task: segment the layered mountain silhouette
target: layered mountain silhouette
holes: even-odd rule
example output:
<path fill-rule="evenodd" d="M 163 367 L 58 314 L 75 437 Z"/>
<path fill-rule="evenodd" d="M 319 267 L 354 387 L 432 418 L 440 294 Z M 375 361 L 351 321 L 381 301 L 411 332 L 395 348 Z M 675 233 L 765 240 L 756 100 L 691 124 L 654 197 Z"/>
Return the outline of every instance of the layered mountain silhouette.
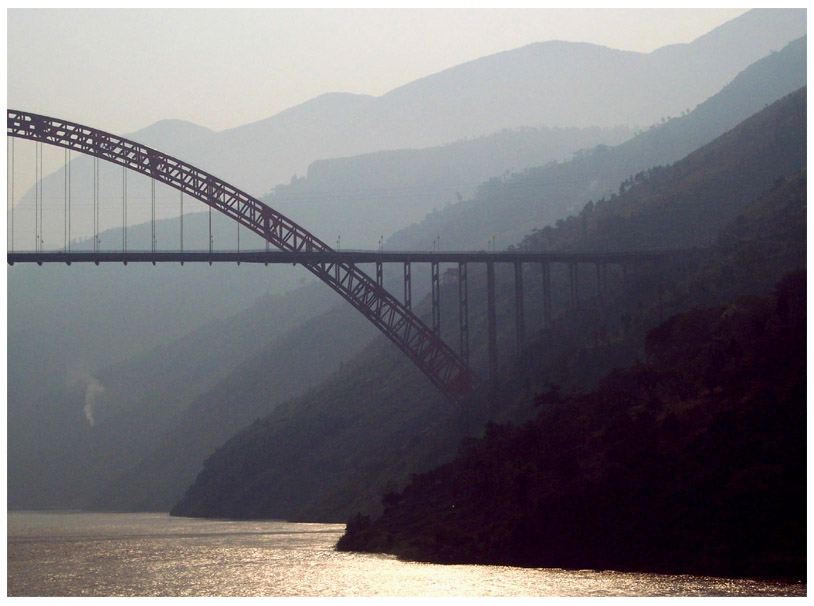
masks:
<path fill-rule="evenodd" d="M 491 236 L 499 246 L 504 247 L 515 243 L 524 236 L 528 225 L 545 226 L 580 210 L 585 203 L 616 194 L 621 182 L 645 169 L 675 161 L 729 129 L 778 98 L 805 85 L 807 41 L 804 36 L 746 68 L 719 92 L 685 115 L 670 119 L 613 148 L 602 146 L 579 154 L 570 161 L 530 168 L 504 178 L 496 177 L 481 186 L 472 199 L 427 216 L 421 224 L 406 228 L 392 237 L 387 244 L 394 249 L 425 249 L 437 234 L 444 234 L 445 245 L 450 249 L 484 246 Z"/>
<path fill-rule="evenodd" d="M 59 436 L 59 429 L 71 426 L 76 430 L 71 436 L 95 433 L 94 447 L 67 457 L 56 448 L 46 454 L 62 461 L 61 472 L 41 477 L 44 490 L 26 492 L 25 507 L 43 506 L 42 494 L 56 495 L 55 486 L 66 486 L 78 478 L 75 504 L 83 507 L 113 473 L 125 474 L 95 502 L 96 506 L 123 508 L 164 508 L 181 494 L 191 476 L 200 469 L 201 460 L 184 459 L 159 487 L 151 474 L 159 451 L 170 460 L 174 442 L 179 445 L 178 457 L 198 457 L 222 443 L 223 433 L 209 432 L 209 442 L 184 443 L 196 429 L 241 407 L 241 397 L 222 399 L 216 392 L 240 377 L 262 374 L 264 360 L 292 363 L 281 348 L 290 334 L 268 344 L 261 357 L 253 357 L 263 348 L 257 341 L 243 358 L 234 352 L 241 346 L 229 340 L 230 322 L 235 322 L 234 334 L 246 334 L 262 314 L 238 314 L 225 321 L 227 316 L 246 309 L 281 277 L 274 272 L 269 276 L 246 268 L 199 268 L 197 278 L 189 265 L 182 268 L 128 268 L 120 278 L 121 268 L 33 268 L 13 267 L 9 273 L 9 325 L 27 330 L 9 337 L 9 358 L 17 361 L 9 381 L 10 394 L 21 394 L 34 385 L 41 397 L 34 407 L 37 418 L 47 418 L 52 410 L 61 410 L 46 435 Z M 488 140 L 506 141 L 493 134 L 497 129 L 527 127 L 542 133 L 541 125 L 569 127 L 635 123 L 642 127 L 695 106 L 734 77 L 739 70 L 806 31 L 797 11 L 752 11 L 689 45 L 679 45 L 644 55 L 569 43 L 543 43 L 475 61 L 418 81 L 378 98 L 345 94 L 326 95 L 261 122 L 218 133 L 181 121 L 163 121 L 132 137 L 179 156 L 259 195 L 284 182 L 275 194 L 323 192 L 331 174 L 349 176 L 339 205 L 324 208 L 325 221 L 333 211 L 352 218 L 360 216 L 352 195 L 354 187 L 384 186 L 364 180 L 366 170 L 380 178 L 382 165 L 397 166 L 402 160 L 412 168 L 431 165 L 450 148 L 440 144 L 466 137 L 488 135 L 470 143 L 489 155 Z M 521 209 L 543 206 L 540 197 L 530 197 L 516 205 L 509 224 L 492 223 L 490 234 L 500 229 L 507 243 L 516 242 L 535 225 L 542 227 L 585 201 L 617 187 L 634 166 L 651 167 L 650 158 L 661 158 L 658 163 L 673 161 L 799 85 L 798 64 L 776 64 L 769 74 L 778 79 L 776 85 L 765 81 L 741 92 L 732 81 L 731 101 L 708 115 L 710 121 L 694 139 L 680 139 L 682 119 L 672 120 L 639 136 L 628 157 L 639 157 L 606 173 L 598 190 L 581 180 L 580 195 L 542 215 Z M 119 444 L 101 421 L 90 428 L 84 410 L 89 383 L 61 384 L 65 357 L 41 361 L 39 352 L 52 343 L 61 343 L 53 352 L 76 357 L 80 340 L 99 345 L 106 316 L 113 327 L 115 312 L 128 321 L 118 321 L 122 343 L 136 343 L 142 335 L 153 334 L 140 342 L 139 358 L 104 371 L 120 385 L 126 386 L 128 377 L 143 377 L 147 372 L 156 384 L 146 393 L 121 398 L 118 423 L 132 422 L 151 435 L 149 440 Z M 634 118 L 603 122 L 602 112 L 622 83 L 610 88 L 606 100 L 596 91 L 589 95 L 595 109 L 584 112 L 585 123 L 573 124 L 575 108 L 558 108 L 545 100 L 556 82 L 564 83 L 557 94 L 564 94 L 573 79 L 586 78 L 607 60 L 619 69 L 653 74 L 652 89 L 663 91 L 664 106 L 651 98 L 646 112 Z M 206 378 L 197 394 L 187 391 L 171 402 L 174 340 L 186 333 L 192 340 L 183 345 L 193 352 L 183 376 Z M 688 102 L 658 69 L 641 67 L 652 60 L 681 82 L 678 73 L 705 71 L 697 66 L 707 64 L 717 83 L 697 74 L 694 83 L 683 87 L 695 91 L 696 99 Z M 509 79 L 514 72 L 515 106 L 507 106 L 504 93 L 493 89 L 494 103 L 478 90 L 478 79 L 501 72 Z M 213 356 L 197 356 L 202 347 L 212 346 L 213 336 L 233 363 L 236 375 L 213 374 Z M 403 242 L 427 249 L 439 225 L 429 220 L 414 229 Z M 461 230 L 449 232 L 463 248 L 482 248 L 485 239 L 463 220 Z M 431 216 L 439 218 L 452 211 L 467 212 L 485 200 L 477 195 Z M 310 379 L 315 385 L 343 356 L 335 353 L 311 379 L 302 378 L 302 390 Z M 165 426 L 157 427 L 147 418 L 163 405 L 172 408 Z M 212 310 L 195 294 L 225 287 Z M 316 319 L 310 330 L 307 322 L 298 329 L 303 340 L 318 338 L 322 326 Z M 333 160 L 329 157 L 429 145 L 435 149 L 386 152 Z M 38 383 L 26 374 L 36 367 L 26 363 L 22 351 L 26 351 L 48 381 Z M 176 237 L 178 225 L 169 221 L 161 224 L 161 243 Z M 114 194 L 121 185 L 121 172 L 108 174 L 106 190 Z M 385 195 L 373 201 L 403 209 L 403 197 Z M 259 416 L 280 402 L 257 400 L 251 414 Z M 216 245 L 223 245 L 234 226 L 224 224 L 216 234 Z M 91 175 L 88 158 L 76 158 L 76 174 Z M 523 107 L 540 105 L 551 119 L 535 118 Z M 82 310 L 82 334 L 68 332 L 78 310 Z M 88 463 L 102 452 L 110 453 L 109 464 L 99 467 Z M 133 199 L 149 195 L 146 186 L 131 182 Z M 178 203 L 177 192 L 163 198 L 169 216 Z M 409 413 L 411 426 L 421 425 L 425 408 Z M 214 317 L 220 318 L 222 331 L 211 327 L 192 333 Z M 25 477 L 25 460 L 16 457 L 15 477 Z M 364 345 L 350 340 L 341 342 L 348 355 Z M 421 182 L 423 172 L 418 170 L 398 187 Z M 45 189 L 62 185 L 60 174 L 45 179 Z M 494 175 L 502 182 L 505 169 L 523 170 L 523 165 L 501 166 Z M 499 117 L 487 116 L 481 106 L 500 107 Z M 157 359 L 167 360 L 162 372 L 149 372 Z M 279 398 L 296 395 L 296 388 L 279 389 Z M 291 181 L 291 176 L 310 167 L 307 178 Z M 564 146 L 552 159 L 561 160 L 569 154 Z M 162 345 L 162 355 L 147 353 L 156 344 Z M 32 445 L 43 436 L 25 434 Z M 206 214 L 197 216 L 198 226 L 206 224 Z M 169 440 L 152 432 L 171 431 Z M 95 370 L 104 365 L 104 356 L 95 361 Z M 114 229 L 105 236 L 107 241 L 118 236 Z M 149 225 L 141 225 L 141 235 L 149 234 Z M 787 55 L 776 53 L 767 58 L 779 60 Z M 593 146 L 583 139 L 575 148 Z M 133 305 L 129 309 L 122 298 L 131 297 Z M 374 133 L 381 134 L 376 147 L 372 142 Z M 552 65 L 563 67 L 563 73 L 554 73 Z M 261 298 L 256 306 L 273 304 Z M 428 91 L 437 87 L 439 91 L 434 98 Z M 754 96 L 762 86 L 766 96 Z M 498 204 L 493 218 L 503 213 Z M 429 407 L 435 401 L 427 390 Z M 220 387 L 206 391 L 220 379 Z M 191 319 L 208 318 L 197 325 Z M 287 289 L 299 282 L 289 279 Z M 526 68 L 511 68 L 530 61 Z M 422 218 L 422 210 L 410 222 Z M 152 290 L 150 283 L 164 285 Z M 464 148 L 466 141 L 451 147 Z M 146 395 L 154 400 L 145 405 Z M 13 409 L 25 412 L 25 405 Z M 648 145 L 641 137 L 651 137 Z M 266 199 L 273 205 L 274 195 Z"/>
<path fill-rule="evenodd" d="M 748 65 L 805 33 L 805 10 L 753 10 L 688 44 L 674 45 L 646 54 L 615 50 L 587 44 L 554 41 L 535 44 L 475 60 L 414 81 L 377 98 L 329 94 L 263 121 L 215 134 L 211 151 L 203 147 L 193 160 L 222 170 L 222 177 L 253 192 L 265 193 L 275 184 L 288 182 L 293 174 L 303 174 L 310 162 L 322 158 L 362 154 L 383 149 L 429 147 L 518 126 L 576 127 L 634 125 L 644 127 L 694 107 L 712 95 Z M 301 153 L 296 143 L 301 132 L 304 140 L 314 141 L 311 153 Z"/>
<path fill-rule="evenodd" d="M 527 127 L 610 127 L 626 125 L 644 128 L 695 107 L 717 91 L 750 64 L 806 33 L 805 9 L 755 9 L 686 44 L 671 45 L 649 53 L 616 50 L 589 44 L 558 41 L 542 42 L 484 57 L 411 82 L 379 97 L 331 92 L 263 120 L 215 133 L 178 121 L 165 121 L 130 136 L 136 140 L 171 153 L 259 197 L 295 175 L 303 175 L 314 160 L 393 149 L 438 146 L 464 138 L 487 135 L 506 128 Z M 165 133 L 157 136 L 159 126 Z"/>
<path fill-rule="evenodd" d="M 579 189 L 607 164 L 606 157 L 617 154 L 627 162 L 632 160 L 646 167 L 648 158 L 666 159 L 683 149 L 690 151 L 708 141 L 702 133 L 723 133 L 731 124 L 749 116 L 748 108 L 759 109 L 780 90 L 783 95 L 805 78 L 804 41 L 800 41 L 750 67 L 721 92 L 683 119 L 669 122 L 640 135 L 630 142 L 599 154 L 592 165 L 583 156 L 565 164 L 578 167 Z M 173 461 L 167 465 L 178 472 L 173 481 L 184 474 L 189 478 L 197 463 L 173 455 L 175 444 L 196 442 L 203 451 L 199 436 L 194 436 L 187 427 L 212 427 L 201 434 L 208 437 L 224 427 L 223 418 L 252 420 L 258 411 L 256 393 L 267 391 L 276 396 L 277 391 L 270 383 L 258 388 L 259 368 L 276 360 L 275 365 L 293 365 L 289 372 L 295 372 L 299 357 L 281 363 L 286 354 L 278 343 L 247 367 L 237 370 L 223 385 L 230 385 L 229 397 L 224 396 L 223 386 L 201 397 L 210 411 L 210 423 L 204 422 L 197 411 L 193 417 L 183 416 L 161 448 L 148 456 L 135 473 L 128 473 L 96 501 L 97 507 L 123 507 L 125 503 L 145 507 L 148 502 L 153 507 L 167 506 L 163 500 L 182 484 L 177 482 L 174 489 L 167 486 L 167 481 L 151 472 L 158 460 Z M 515 232 L 526 235 L 538 216 L 539 200 L 532 189 L 518 188 L 510 181 L 500 185 L 492 198 L 484 201 L 475 210 L 463 216 L 457 233 L 451 224 L 445 234 L 461 233 L 462 248 L 480 237 L 484 215 L 493 217 L 491 227 L 497 227 L 504 214 L 512 218 Z M 329 334 L 322 319 L 318 318 L 298 329 L 298 340 L 317 341 L 320 334 Z M 355 312 L 343 303 L 335 311 L 338 325 L 355 321 Z M 429 220 L 411 229 L 427 241 L 434 236 L 433 225 Z M 135 501 L 132 490 L 134 486 L 148 487 L 154 496 L 147 500 Z M 343 339 L 348 352 L 360 347 L 360 343 L 342 331 L 334 337 Z M 473 342 L 474 355 L 483 364 L 484 348 Z M 500 207 L 500 212 L 484 213 L 488 203 Z M 501 335 L 501 342 L 511 349 L 511 335 Z M 631 165 L 622 162 L 620 174 L 626 174 Z M 412 381 L 422 382 L 420 378 L 408 374 Z M 465 202 L 459 205 L 466 208 L 469 203 Z M 342 374 L 351 372 L 347 367 Z"/>

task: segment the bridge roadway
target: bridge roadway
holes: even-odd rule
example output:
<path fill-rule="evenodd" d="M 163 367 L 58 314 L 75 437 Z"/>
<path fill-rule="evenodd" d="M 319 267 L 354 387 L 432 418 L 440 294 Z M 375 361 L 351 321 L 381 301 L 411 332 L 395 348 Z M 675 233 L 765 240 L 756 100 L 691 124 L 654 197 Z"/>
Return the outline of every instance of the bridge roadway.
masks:
<path fill-rule="evenodd" d="M 380 263 L 525 263 L 531 262 L 620 264 L 631 261 L 656 261 L 687 253 L 685 249 L 650 249 L 629 251 L 526 251 L 522 250 L 498 251 L 390 251 L 356 250 L 307 252 L 303 251 L 257 250 L 231 251 L 70 251 L 23 251 L 6 253 L 9 266 L 19 263 L 121 263 L 161 262 L 192 263 L 209 263 L 304 264 L 347 262 L 355 264 Z"/>

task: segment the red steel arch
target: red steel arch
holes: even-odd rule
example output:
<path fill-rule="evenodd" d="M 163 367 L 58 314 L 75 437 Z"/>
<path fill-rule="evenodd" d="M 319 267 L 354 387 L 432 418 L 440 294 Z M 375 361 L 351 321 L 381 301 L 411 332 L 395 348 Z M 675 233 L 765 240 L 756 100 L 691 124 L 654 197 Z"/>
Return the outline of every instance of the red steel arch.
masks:
<path fill-rule="evenodd" d="M 277 211 L 250 195 L 200 169 L 154 149 L 100 130 L 63 120 L 22 111 L 8 110 L 7 135 L 62 147 L 105 160 L 159 181 L 205 203 L 251 230 L 280 250 L 296 252 L 335 252 L 328 245 Z M 375 325 L 455 404 L 475 386 L 476 378 L 468 366 L 448 345 L 405 306 L 353 263 L 327 260 L 304 264 L 311 272 L 336 291 Z"/>

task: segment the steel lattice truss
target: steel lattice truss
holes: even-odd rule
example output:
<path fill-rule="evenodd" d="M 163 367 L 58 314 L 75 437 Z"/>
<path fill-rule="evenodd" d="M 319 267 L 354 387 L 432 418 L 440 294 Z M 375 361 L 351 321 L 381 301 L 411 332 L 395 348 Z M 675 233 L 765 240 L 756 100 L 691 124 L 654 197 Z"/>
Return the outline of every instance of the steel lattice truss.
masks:
<path fill-rule="evenodd" d="M 272 245 L 284 251 L 303 252 L 335 252 L 328 245 L 283 215 L 257 199 L 208 173 L 159 151 L 100 130 L 63 120 L 20 111 L 8 110 L 7 135 L 69 149 L 105 160 L 161 182 L 203 202 L 261 236 Z M 383 332 L 452 402 L 457 402 L 471 390 L 477 379 L 467 365 L 447 344 L 406 307 L 375 281 L 352 263 L 326 261 L 304 264 L 310 271 L 341 295 Z"/>

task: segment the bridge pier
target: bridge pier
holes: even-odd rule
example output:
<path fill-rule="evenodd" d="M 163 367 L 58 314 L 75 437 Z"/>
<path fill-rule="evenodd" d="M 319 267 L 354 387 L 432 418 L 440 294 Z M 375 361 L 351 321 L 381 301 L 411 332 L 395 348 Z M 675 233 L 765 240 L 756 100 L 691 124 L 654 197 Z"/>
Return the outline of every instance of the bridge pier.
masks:
<path fill-rule="evenodd" d="M 468 296 L 467 273 L 467 266 L 466 262 L 458 262 L 458 269 L 459 303 L 459 324 L 460 346 L 460 355 L 467 365 L 469 364 L 469 349 L 468 326 Z"/>
<path fill-rule="evenodd" d="M 436 335 L 440 335 L 440 293 L 439 270 L 439 265 L 437 261 L 433 261 L 431 264 L 432 299 L 432 330 Z"/>
<path fill-rule="evenodd" d="M 488 335 L 488 358 L 489 380 L 494 385 L 497 380 L 497 372 L 498 368 L 497 359 L 496 313 L 495 294 L 495 286 L 494 261 L 487 261 L 487 313 Z"/>
<path fill-rule="evenodd" d="M 550 327 L 551 323 L 551 292 L 550 269 L 550 264 L 546 262 L 541 263 L 542 277 L 541 287 L 543 303 L 543 327 L 546 328 Z"/>
<path fill-rule="evenodd" d="M 577 281 L 578 277 L 577 272 L 577 263 L 575 262 L 568 263 L 569 273 L 570 294 L 571 306 L 574 307 L 577 305 L 578 299 L 578 286 Z"/>
<path fill-rule="evenodd" d="M 409 261 L 404 262 L 404 304 L 407 309 L 411 311 L 411 265 Z"/>
<path fill-rule="evenodd" d="M 524 290 L 522 262 L 514 262 L 515 290 L 515 316 L 516 350 L 519 359 L 522 352 L 522 347 L 525 341 L 524 301 Z"/>

